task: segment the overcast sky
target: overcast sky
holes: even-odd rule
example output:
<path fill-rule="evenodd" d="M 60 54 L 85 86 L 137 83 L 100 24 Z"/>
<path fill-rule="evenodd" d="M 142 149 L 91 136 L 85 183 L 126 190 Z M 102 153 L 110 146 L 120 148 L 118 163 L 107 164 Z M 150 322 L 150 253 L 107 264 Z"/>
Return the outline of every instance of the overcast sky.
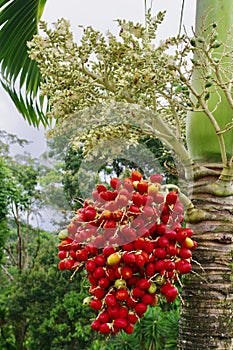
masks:
<path fill-rule="evenodd" d="M 123 18 L 139 22 L 144 22 L 144 0 L 65 0 L 48 0 L 44 12 L 43 19 L 50 23 L 54 22 L 58 19 L 62 17 L 69 19 L 72 29 L 75 34 L 75 38 L 79 36 L 78 25 L 92 25 L 94 28 L 106 32 L 109 28 L 113 33 L 117 33 L 117 28 L 115 20 L 119 18 Z M 33 142 L 27 150 L 34 156 L 38 157 L 45 149 L 46 144 L 43 129 L 37 130 L 27 124 L 19 114 L 7 94 L 0 87 L 0 111 L 1 115 L 0 122 L 0 129 L 6 130 L 7 132 L 16 134 L 18 137 L 25 138 Z M 152 0 L 152 13 L 156 13 L 161 10 L 166 10 L 167 12 L 165 20 L 159 29 L 158 36 L 160 40 L 178 33 L 182 0 Z M 183 23 L 189 33 L 194 25 L 195 11 L 195 0 L 186 0 Z M 151 0 L 147 1 L 149 7 Z"/>

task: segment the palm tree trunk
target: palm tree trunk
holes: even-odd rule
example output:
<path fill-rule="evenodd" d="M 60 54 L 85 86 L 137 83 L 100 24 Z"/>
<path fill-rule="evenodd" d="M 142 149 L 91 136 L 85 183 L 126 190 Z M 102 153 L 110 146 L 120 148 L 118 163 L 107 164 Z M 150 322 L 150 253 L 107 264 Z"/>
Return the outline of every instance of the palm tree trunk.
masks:
<path fill-rule="evenodd" d="M 220 166 L 215 165 L 215 167 L 206 169 L 206 173 L 196 179 L 190 187 L 190 196 L 196 209 L 187 213 L 187 219 L 195 234 L 195 238 L 199 244 L 198 248 L 194 254 L 194 259 L 199 263 L 194 265 L 194 272 L 188 279 L 183 292 L 184 304 L 181 309 L 178 349 L 183 350 L 205 350 L 209 349 L 224 350 L 233 350 L 233 279 L 232 281 L 233 267 L 233 182 L 228 192 L 228 196 L 214 193 L 215 191 L 211 189 L 211 184 L 215 184 L 220 174 Z"/>

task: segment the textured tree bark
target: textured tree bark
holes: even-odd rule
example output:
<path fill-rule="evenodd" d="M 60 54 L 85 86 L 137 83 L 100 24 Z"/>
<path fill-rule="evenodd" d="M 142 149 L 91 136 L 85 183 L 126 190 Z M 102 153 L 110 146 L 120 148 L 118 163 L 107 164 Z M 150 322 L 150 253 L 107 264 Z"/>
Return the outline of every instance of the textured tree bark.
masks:
<path fill-rule="evenodd" d="M 189 226 L 192 227 L 195 233 L 195 238 L 198 242 L 198 247 L 194 254 L 194 258 L 199 264 L 193 263 L 194 267 L 193 273 L 187 280 L 183 291 L 183 295 L 184 304 L 181 309 L 178 349 L 183 350 L 206 350 L 210 349 L 223 350 L 233 350 L 233 240 L 233 192 L 232 188 L 233 184 L 228 184 L 231 193 L 227 196 L 216 195 L 211 189 L 211 184 L 215 184 L 219 176 L 217 168 L 215 177 L 207 171 L 204 177 L 200 177 L 194 182 L 190 188 L 190 197 L 197 210 L 192 213 L 188 213 L 187 217 L 190 222 Z"/>

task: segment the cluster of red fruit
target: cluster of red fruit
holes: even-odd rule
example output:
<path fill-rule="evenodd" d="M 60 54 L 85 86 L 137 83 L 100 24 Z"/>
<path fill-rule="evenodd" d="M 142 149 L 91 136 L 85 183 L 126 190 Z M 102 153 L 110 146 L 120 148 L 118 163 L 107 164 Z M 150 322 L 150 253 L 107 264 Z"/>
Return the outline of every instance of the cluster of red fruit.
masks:
<path fill-rule="evenodd" d="M 180 275 L 188 273 L 191 269 L 192 250 L 196 248 L 197 243 L 191 238 L 193 231 L 189 228 L 182 227 L 184 207 L 180 201 L 177 191 L 169 191 L 166 185 L 161 185 L 163 178 L 160 174 L 153 174 L 147 182 L 138 171 L 132 171 L 131 176 L 122 181 L 118 178 L 112 178 L 110 182 L 111 190 L 101 183 L 92 194 L 93 198 L 85 200 L 82 208 L 78 210 L 76 215 L 66 229 L 59 233 L 60 242 L 58 255 L 60 259 L 58 269 L 79 271 L 82 267 L 86 269 L 88 279 L 91 285 L 89 289 L 90 296 L 84 299 L 84 303 L 99 311 L 97 318 L 91 324 L 92 329 L 108 334 L 114 334 L 121 330 L 131 334 L 134 329 L 134 325 L 144 314 L 149 306 L 156 306 L 158 299 L 158 295 L 164 296 L 169 304 L 173 302 L 179 293 L 175 285 Z"/>

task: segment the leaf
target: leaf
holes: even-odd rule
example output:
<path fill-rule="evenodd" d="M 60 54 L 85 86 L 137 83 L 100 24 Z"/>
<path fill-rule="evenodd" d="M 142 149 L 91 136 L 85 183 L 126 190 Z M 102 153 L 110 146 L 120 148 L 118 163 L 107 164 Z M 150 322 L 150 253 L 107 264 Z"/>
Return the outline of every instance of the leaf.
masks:
<path fill-rule="evenodd" d="M 36 63 L 31 61 L 28 54 L 27 42 L 31 40 L 33 36 L 38 30 L 38 23 L 43 12 L 47 0 L 0 0 L 0 48 L 1 82 L 4 88 L 8 93 L 19 111 L 30 124 L 37 126 L 41 123 L 45 126 L 49 124 L 49 120 L 46 119 L 45 114 L 48 103 L 39 97 L 39 89 L 41 78 L 40 72 Z"/>

